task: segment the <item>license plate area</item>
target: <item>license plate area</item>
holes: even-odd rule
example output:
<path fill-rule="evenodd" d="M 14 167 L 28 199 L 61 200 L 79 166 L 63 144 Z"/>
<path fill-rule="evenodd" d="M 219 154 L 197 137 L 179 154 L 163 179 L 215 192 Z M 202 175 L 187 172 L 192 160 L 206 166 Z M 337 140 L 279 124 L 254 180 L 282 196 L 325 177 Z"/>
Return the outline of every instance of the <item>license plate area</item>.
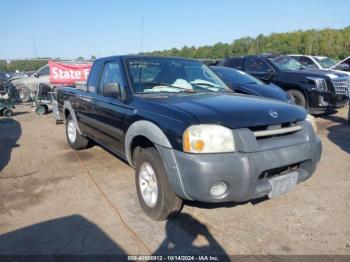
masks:
<path fill-rule="evenodd" d="M 274 198 L 278 196 L 282 195 L 292 190 L 296 185 L 298 181 L 298 172 L 293 172 L 272 178 L 268 180 L 272 188 L 271 192 L 268 195 L 269 198 Z"/>

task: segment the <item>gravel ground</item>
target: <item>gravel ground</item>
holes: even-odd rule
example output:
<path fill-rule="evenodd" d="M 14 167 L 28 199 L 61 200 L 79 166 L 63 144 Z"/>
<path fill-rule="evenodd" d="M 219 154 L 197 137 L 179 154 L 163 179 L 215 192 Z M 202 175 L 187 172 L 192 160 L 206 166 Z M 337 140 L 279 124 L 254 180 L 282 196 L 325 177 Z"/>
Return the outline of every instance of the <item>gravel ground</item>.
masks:
<path fill-rule="evenodd" d="M 124 162 L 98 146 L 82 151 L 75 152 L 68 147 L 65 136 L 64 125 L 56 125 L 50 115 L 42 117 L 37 116 L 30 107 L 21 106 L 16 109 L 16 115 L 12 118 L 0 118 L 0 254 L 213 254 L 276 254 L 350 254 L 350 127 L 345 120 L 347 110 L 342 110 L 332 116 L 317 118 L 318 133 L 323 143 L 323 155 L 316 172 L 312 178 L 296 187 L 292 192 L 278 198 L 265 201 L 236 204 L 232 203 L 218 205 L 186 202 L 181 215 L 177 218 L 168 221 L 156 222 L 145 216 L 138 204 L 134 179 L 134 171 Z"/>

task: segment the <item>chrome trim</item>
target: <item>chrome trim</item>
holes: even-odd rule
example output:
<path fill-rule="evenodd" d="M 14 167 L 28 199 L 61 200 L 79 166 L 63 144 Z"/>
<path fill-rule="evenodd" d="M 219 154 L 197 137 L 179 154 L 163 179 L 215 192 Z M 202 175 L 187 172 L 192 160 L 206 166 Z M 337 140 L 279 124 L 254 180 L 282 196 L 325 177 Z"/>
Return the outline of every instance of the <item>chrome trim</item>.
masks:
<path fill-rule="evenodd" d="M 301 130 L 302 128 L 301 126 L 297 125 L 298 126 L 293 126 L 284 128 L 269 130 L 257 131 L 253 132 L 256 138 L 257 137 L 263 137 L 277 135 L 285 134 L 295 132 Z"/>

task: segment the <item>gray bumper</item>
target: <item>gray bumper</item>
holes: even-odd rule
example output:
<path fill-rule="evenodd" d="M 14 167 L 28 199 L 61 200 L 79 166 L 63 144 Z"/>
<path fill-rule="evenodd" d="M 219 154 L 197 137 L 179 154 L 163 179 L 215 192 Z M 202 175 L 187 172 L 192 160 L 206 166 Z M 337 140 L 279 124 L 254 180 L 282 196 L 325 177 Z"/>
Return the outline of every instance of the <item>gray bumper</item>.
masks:
<path fill-rule="evenodd" d="M 309 178 L 313 174 L 321 156 L 322 147 L 320 139 L 315 136 L 309 124 L 304 124 L 303 130 L 293 134 L 275 138 L 265 139 L 262 141 L 250 141 L 246 144 L 242 140 L 250 138 L 249 131 L 242 129 L 241 132 L 236 132 L 236 145 L 240 147 L 238 151 L 233 153 L 213 154 L 188 154 L 173 149 L 157 146 L 165 166 L 169 180 L 177 194 L 184 199 L 195 200 L 206 202 L 219 202 L 234 201 L 239 202 L 261 197 L 267 195 L 272 189 L 267 176 L 280 172 L 289 167 L 293 167 L 293 171 L 298 171 L 298 182 L 304 181 Z M 228 186 L 228 191 L 226 195 L 219 199 L 211 196 L 210 189 L 216 182 L 225 182 Z"/>

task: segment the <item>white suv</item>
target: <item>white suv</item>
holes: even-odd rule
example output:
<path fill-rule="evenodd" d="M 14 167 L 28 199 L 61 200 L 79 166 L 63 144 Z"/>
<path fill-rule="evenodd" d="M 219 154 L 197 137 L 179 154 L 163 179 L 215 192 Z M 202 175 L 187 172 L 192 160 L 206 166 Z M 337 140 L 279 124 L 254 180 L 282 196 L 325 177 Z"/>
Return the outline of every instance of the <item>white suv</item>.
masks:
<path fill-rule="evenodd" d="M 308 69 L 330 70 L 350 75 L 350 57 L 348 57 L 338 63 L 332 59 L 328 57 L 324 56 L 320 56 L 300 55 L 289 55 L 298 61 L 304 66 Z"/>

